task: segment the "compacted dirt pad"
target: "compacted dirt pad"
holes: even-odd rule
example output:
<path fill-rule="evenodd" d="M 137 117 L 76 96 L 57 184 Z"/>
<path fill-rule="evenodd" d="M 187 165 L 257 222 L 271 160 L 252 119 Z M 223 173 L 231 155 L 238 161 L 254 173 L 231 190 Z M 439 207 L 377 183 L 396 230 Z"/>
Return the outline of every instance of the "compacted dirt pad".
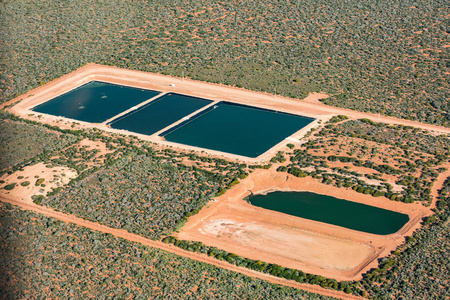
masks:
<path fill-rule="evenodd" d="M 328 96 L 322 93 L 313 93 L 303 100 L 293 99 L 261 93 L 233 87 L 173 77 L 94 64 L 89 64 L 83 67 L 1 105 L 0 108 L 16 102 L 21 101 L 9 109 L 13 113 L 25 118 L 69 129 L 98 128 L 111 132 L 134 135 L 144 140 L 174 147 L 173 149 L 202 151 L 229 159 L 238 159 L 253 163 L 259 163 L 263 161 L 267 161 L 275 155 L 281 146 L 285 145 L 286 141 L 281 142 L 256 159 L 210 150 L 168 142 L 156 134 L 149 136 L 111 128 L 105 123 L 90 123 L 72 120 L 55 116 L 36 113 L 31 108 L 84 84 L 94 80 L 158 91 L 163 93 L 174 92 L 186 95 L 203 98 L 215 101 L 226 101 L 311 117 L 320 120 L 326 120 L 335 115 L 343 114 L 353 118 L 368 118 L 378 122 L 385 122 L 391 124 L 402 124 L 443 133 L 450 133 L 450 129 L 421 123 L 348 110 L 324 105 L 318 101 Z M 314 122 L 294 134 L 295 139 L 299 139 L 308 131 L 318 124 Z M 175 125 L 183 120 L 179 120 Z"/>
<path fill-rule="evenodd" d="M 235 186 L 222 196 L 211 202 L 197 215 L 191 218 L 178 235 L 179 239 L 200 241 L 209 246 L 213 246 L 241 256 L 276 264 L 339 280 L 353 280 L 360 279 L 362 273 L 377 265 L 377 257 L 386 255 L 404 241 L 404 236 L 410 235 L 419 226 L 423 217 L 431 214 L 430 209 L 418 204 L 408 204 L 391 201 L 383 197 L 375 198 L 370 195 L 363 195 L 352 190 L 325 185 L 318 182 L 309 177 L 301 178 L 277 172 L 273 168 L 269 170 L 257 170 L 239 184 Z M 309 191 L 318 193 L 408 214 L 410 220 L 399 232 L 385 236 L 366 233 L 288 215 L 260 208 L 246 202 L 242 199 L 252 193 L 256 194 L 269 192 L 273 190 L 294 191 Z"/>

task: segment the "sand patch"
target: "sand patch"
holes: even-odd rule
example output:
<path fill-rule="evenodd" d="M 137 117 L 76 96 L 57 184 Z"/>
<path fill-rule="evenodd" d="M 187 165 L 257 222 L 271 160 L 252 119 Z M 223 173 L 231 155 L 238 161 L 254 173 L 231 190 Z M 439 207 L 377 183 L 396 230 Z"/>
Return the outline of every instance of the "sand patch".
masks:
<path fill-rule="evenodd" d="M 16 185 L 13 189 L 9 191 L 2 189 L 0 191 L 1 196 L 7 198 L 28 203 L 32 203 L 32 195 L 42 195 L 44 196 L 55 188 L 61 187 L 69 183 L 70 179 L 77 177 L 77 172 L 69 167 L 61 166 L 49 168 L 43 163 L 39 163 L 34 165 L 25 167 L 22 171 L 17 171 L 9 175 L 5 173 L 0 179 L 6 182 L 0 186 L 16 183 Z M 29 182 L 29 185 L 23 186 L 23 182 Z M 38 180 L 43 181 L 37 186 L 36 184 Z"/>
<path fill-rule="evenodd" d="M 216 198 L 217 202 L 211 202 L 196 215 L 190 218 L 188 222 L 177 235 L 178 239 L 200 241 L 209 246 L 213 246 L 241 256 L 276 264 L 339 280 L 359 280 L 362 273 L 377 265 L 377 258 L 388 254 L 404 241 L 404 237 L 409 235 L 420 226 L 420 222 L 424 216 L 431 215 L 431 210 L 417 203 L 409 204 L 391 201 L 383 197 L 375 197 L 358 193 L 350 189 L 339 188 L 318 182 L 310 177 L 298 178 L 285 173 L 279 173 L 273 168 L 267 170 L 257 170 L 239 184 L 220 197 Z M 257 195 L 275 190 L 290 191 L 309 191 L 408 214 L 410 220 L 398 232 L 388 235 L 376 235 L 319 222 L 296 217 L 254 206 L 242 200 L 252 192 Z"/>
<path fill-rule="evenodd" d="M 201 234 L 214 236 L 222 240 L 225 244 L 223 249 L 228 250 L 226 245 L 230 242 L 235 242 L 245 247 L 256 247 L 262 249 L 267 248 L 269 254 L 293 259 L 305 264 L 313 265 L 319 268 L 327 268 L 339 270 L 351 270 L 360 264 L 370 255 L 376 253 L 372 246 L 353 242 L 350 240 L 337 240 L 327 236 L 293 227 L 287 227 L 273 228 L 257 222 L 243 223 L 225 219 L 211 219 L 206 222 L 198 230 Z M 259 257 L 253 259 L 262 259 Z"/>

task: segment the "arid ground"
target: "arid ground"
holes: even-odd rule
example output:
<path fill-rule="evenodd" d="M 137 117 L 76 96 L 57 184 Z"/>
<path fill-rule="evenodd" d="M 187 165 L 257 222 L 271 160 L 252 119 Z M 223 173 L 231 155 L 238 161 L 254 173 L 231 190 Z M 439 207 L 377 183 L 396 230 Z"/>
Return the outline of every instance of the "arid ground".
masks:
<path fill-rule="evenodd" d="M 260 163 L 268 161 L 286 143 L 283 141 L 273 147 L 265 153 L 254 159 L 237 155 L 168 142 L 157 135 L 165 129 L 150 136 L 110 128 L 106 123 L 95 124 L 32 112 L 31 108 L 37 105 L 93 80 L 102 81 L 134 87 L 150 89 L 163 92 L 175 92 L 187 95 L 205 98 L 216 101 L 228 101 L 307 116 L 318 119 L 291 136 L 295 139 L 299 139 L 312 128 L 317 127 L 320 120 L 326 120 L 335 115 L 344 114 L 352 118 L 368 118 L 380 122 L 385 122 L 391 124 L 403 124 L 442 133 L 450 133 L 450 129 L 422 123 L 342 109 L 324 105 L 317 100 L 328 97 L 322 93 L 314 93 L 302 100 L 298 100 L 226 86 L 161 75 L 123 69 L 93 64 L 89 64 L 79 69 L 3 104 L 1 107 L 20 101 L 19 103 L 10 108 L 11 112 L 22 117 L 49 124 L 56 125 L 62 128 L 99 128 L 106 131 L 118 133 L 135 135 L 144 140 L 170 146 L 177 150 L 190 150 L 203 151 L 213 155 L 235 160 L 236 159 L 250 163 Z M 137 106 L 145 105 L 146 101 Z"/>
<path fill-rule="evenodd" d="M 427 208 L 419 204 L 407 204 L 390 201 L 383 197 L 376 198 L 358 193 L 350 189 L 339 188 L 317 182 L 309 177 L 298 178 L 271 170 L 257 170 L 214 202 L 209 202 L 199 213 L 191 218 L 178 234 L 179 239 L 195 240 L 243 256 L 302 270 L 306 272 L 342 280 L 359 279 L 363 272 L 377 265 L 377 258 L 385 256 L 398 245 L 419 226 L 423 217 L 430 215 L 432 206 Z M 320 126 L 319 120 L 324 121 L 335 115 L 344 114 L 352 119 L 367 118 L 380 122 L 412 126 L 438 133 L 450 134 L 450 129 L 441 127 L 332 107 L 322 104 L 317 100 L 328 96 L 320 93 L 312 94 L 304 100 L 297 100 L 220 85 L 104 66 L 90 64 L 6 103 L 1 107 L 19 102 L 8 109 L 20 117 L 69 129 L 98 128 L 106 131 L 136 135 L 140 138 L 166 146 L 170 146 L 179 151 L 194 150 L 198 151 L 205 150 L 169 143 L 155 135 L 147 136 L 112 129 L 104 124 L 92 124 L 46 115 L 34 113 L 30 108 L 92 80 L 97 80 L 166 92 L 175 92 L 219 101 L 224 100 L 313 117 L 318 120 L 313 126 Z M 369 234 L 299 218 L 255 207 L 242 200 L 248 194 L 264 193 L 273 190 L 310 191 L 409 214 L 410 220 L 398 233 L 385 236 Z M 31 179 L 29 189 L 17 188 L 7 194 L 3 191 L 0 199 L 52 216 L 92 228 L 96 228 L 94 223 L 81 220 L 31 203 L 29 197 L 37 191 Z M 23 171 L 30 178 L 38 175 L 49 182 L 54 175 L 61 176 L 64 172 L 67 178 L 74 176 L 70 170 L 48 169 L 42 165 L 37 165 Z M 283 141 L 255 160 L 219 152 L 204 151 L 210 155 L 253 163 L 265 163 L 287 142 Z M 158 242 L 150 242 L 145 239 L 145 244 L 211 263 L 212 259 L 171 247 Z M 98 229 L 144 243 L 143 239 L 139 240 L 102 225 Z M 433 196 L 449 173 L 443 172 L 431 191 Z M 292 136 L 298 140 L 312 127 L 308 127 Z M 252 271 L 221 263 L 249 275 Z M 17 172 L 9 176 L 17 176 Z M 192 257 L 196 255 L 203 258 Z"/>
<path fill-rule="evenodd" d="M 223 195 L 210 202 L 199 214 L 191 218 L 178 234 L 179 239 L 200 241 L 207 245 L 216 247 L 243 256 L 302 270 L 311 273 L 342 280 L 353 280 L 360 279 L 362 273 L 377 265 L 376 258 L 386 255 L 404 241 L 404 237 L 410 235 L 419 226 L 423 217 L 431 214 L 430 209 L 418 204 L 408 204 L 391 201 L 383 197 L 375 198 L 370 195 L 363 195 L 352 190 L 330 186 L 318 182 L 309 177 L 299 178 L 271 170 L 257 170 L 239 184 Z M 260 208 L 248 203 L 242 199 L 251 193 L 256 194 L 266 193 L 273 190 L 290 191 L 309 191 L 408 214 L 410 221 L 397 233 L 384 236 L 366 233 L 296 217 Z"/>

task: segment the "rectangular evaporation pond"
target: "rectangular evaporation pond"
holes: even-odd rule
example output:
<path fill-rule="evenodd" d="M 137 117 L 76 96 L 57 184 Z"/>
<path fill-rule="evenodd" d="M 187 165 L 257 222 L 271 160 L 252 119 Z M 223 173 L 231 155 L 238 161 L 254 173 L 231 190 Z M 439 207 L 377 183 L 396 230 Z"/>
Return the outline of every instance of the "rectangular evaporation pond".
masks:
<path fill-rule="evenodd" d="M 32 109 L 33 111 L 57 116 L 65 117 L 81 121 L 96 123 L 101 123 L 118 114 L 134 106 L 159 94 L 160 92 L 135 88 L 96 81 L 92 81 L 37 106 Z"/>
<path fill-rule="evenodd" d="M 409 220 L 408 215 L 372 206 L 362 204 L 324 195 L 307 192 L 273 192 L 266 195 L 256 195 L 248 198 L 252 205 L 303 218 L 335 225 L 351 229 L 379 235 L 385 235 L 394 233 L 401 229 Z"/>
<path fill-rule="evenodd" d="M 161 134 L 166 140 L 179 143 L 234 154 L 254 158 L 262 154 L 278 143 L 314 121 L 315 119 L 301 116 L 226 102 L 222 102 L 210 108 L 206 112 L 202 112 L 195 116 L 190 120 L 183 123 L 176 127 Z"/>
<path fill-rule="evenodd" d="M 152 101 L 138 109 L 116 119 L 109 124 L 113 128 L 118 129 L 122 129 L 142 134 L 150 135 L 166 127 L 188 115 L 211 103 L 213 101 L 189 96 L 172 93 L 168 93 L 153 101 Z"/>

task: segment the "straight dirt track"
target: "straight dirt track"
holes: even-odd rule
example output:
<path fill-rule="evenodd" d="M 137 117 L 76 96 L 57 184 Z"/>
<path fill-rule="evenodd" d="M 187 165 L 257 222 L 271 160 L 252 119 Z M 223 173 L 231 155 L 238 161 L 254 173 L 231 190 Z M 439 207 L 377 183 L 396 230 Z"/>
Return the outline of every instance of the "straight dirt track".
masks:
<path fill-rule="evenodd" d="M 411 126 L 435 132 L 439 134 L 450 134 L 450 128 L 442 127 L 406 120 L 360 112 L 325 105 L 318 100 L 328 97 L 325 93 L 313 93 L 303 100 L 289 98 L 251 91 L 245 89 L 175 77 L 94 64 L 89 64 L 76 70 L 1 105 L 0 108 L 18 102 L 9 111 L 23 118 L 53 125 L 66 129 L 76 129 L 97 128 L 114 133 L 135 135 L 144 140 L 172 147 L 177 150 L 187 150 L 202 151 L 214 155 L 224 157 L 228 159 L 245 161 L 251 163 L 260 163 L 269 161 L 285 143 L 285 141 L 280 142 L 265 153 L 256 158 L 250 158 L 232 154 L 169 142 L 158 136 L 158 132 L 149 136 L 110 128 L 105 122 L 100 124 L 89 123 L 43 114 L 38 114 L 31 110 L 35 106 L 71 90 L 81 85 L 94 80 L 139 88 L 155 90 L 165 93 L 171 92 L 218 101 L 226 101 L 311 117 L 320 120 L 326 120 L 335 115 L 345 114 L 352 119 L 367 118 L 377 122 L 381 122 Z M 295 139 L 299 139 L 309 130 L 318 124 L 314 122 L 293 135 Z M 78 124 L 73 128 L 74 122 Z"/>
<path fill-rule="evenodd" d="M 69 223 L 73 223 L 80 226 L 105 233 L 111 234 L 117 237 L 125 239 L 129 241 L 139 243 L 146 246 L 159 249 L 201 262 L 210 264 L 225 269 L 243 274 L 250 277 L 257 278 L 273 283 L 300 289 L 308 292 L 321 294 L 321 295 L 343 299 L 360 299 L 362 298 L 340 292 L 322 288 L 320 286 L 298 283 L 294 281 L 276 277 L 268 274 L 259 272 L 245 268 L 236 266 L 210 257 L 204 254 L 200 254 L 187 251 L 171 245 L 145 238 L 135 234 L 130 233 L 124 230 L 115 229 L 104 225 L 82 219 L 72 215 L 59 212 L 49 208 L 4 197 L 0 197 L 0 201 L 16 205 L 23 209 L 28 210 Z"/>

